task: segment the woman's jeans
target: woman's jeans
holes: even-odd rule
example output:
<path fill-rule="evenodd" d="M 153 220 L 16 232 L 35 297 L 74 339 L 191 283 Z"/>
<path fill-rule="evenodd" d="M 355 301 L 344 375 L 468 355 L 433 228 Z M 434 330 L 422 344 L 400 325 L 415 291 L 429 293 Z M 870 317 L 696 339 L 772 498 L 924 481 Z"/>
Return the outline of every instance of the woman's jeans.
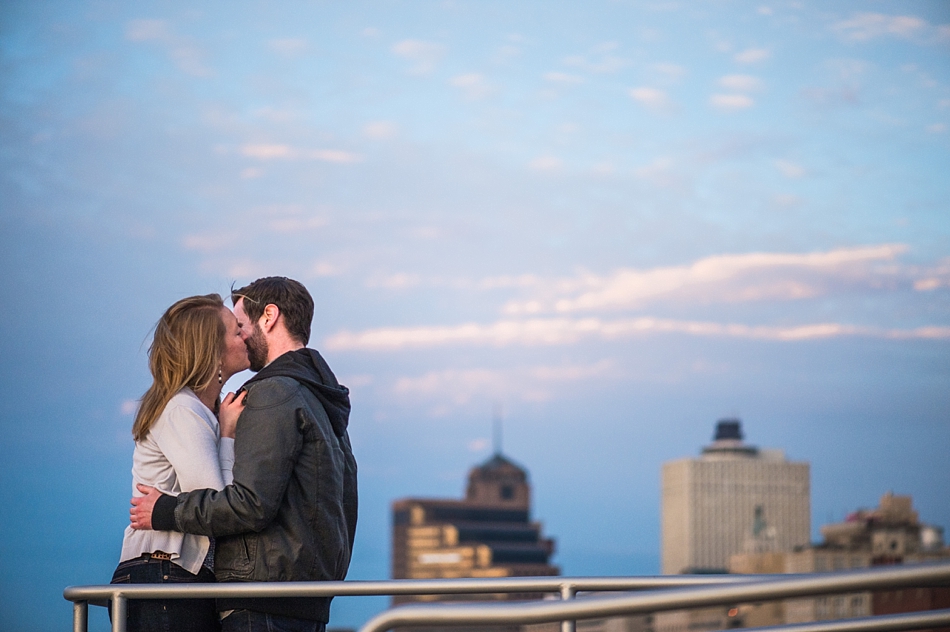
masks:
<path fill-rule="evenodd" d="M 220 632 L 220 623 L 214 599 L 128 599 L 127 604 L 127 632 Z M 213 573 L 203 566 L 196 575 L 168 560 L 153 558 L 149 553 L 137 558 L 121 562 L 113 575 L 112 584 L 160 584 L 211 583 L 215 581 Z"/>

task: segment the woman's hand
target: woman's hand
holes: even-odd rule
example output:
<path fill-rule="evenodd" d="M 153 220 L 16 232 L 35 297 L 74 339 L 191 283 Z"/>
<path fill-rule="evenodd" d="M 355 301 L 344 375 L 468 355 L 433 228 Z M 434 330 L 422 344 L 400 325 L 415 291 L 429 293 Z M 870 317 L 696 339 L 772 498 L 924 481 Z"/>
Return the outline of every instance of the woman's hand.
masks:
<path fill-rule="evenodd" d="M 239 395 L 234 393 L 228 393 L 221 403 L 218 414 L 221 437 L 234 438 L 238 419 L 245 406 L 244 401 L 247 393 L 241 392 Z"/>

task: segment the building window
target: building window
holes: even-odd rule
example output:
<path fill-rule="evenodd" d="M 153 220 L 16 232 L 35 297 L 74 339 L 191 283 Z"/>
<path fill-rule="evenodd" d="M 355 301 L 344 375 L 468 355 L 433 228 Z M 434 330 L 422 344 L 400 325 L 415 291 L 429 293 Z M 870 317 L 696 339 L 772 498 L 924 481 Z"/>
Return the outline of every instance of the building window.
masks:
<path fill-rule="evenodd" d="M 510 485 L 502 485 L 500 491 L 500 495 L 503 500 L 509 500 L 513 499 L 514 495 L 514 488 Z"/>

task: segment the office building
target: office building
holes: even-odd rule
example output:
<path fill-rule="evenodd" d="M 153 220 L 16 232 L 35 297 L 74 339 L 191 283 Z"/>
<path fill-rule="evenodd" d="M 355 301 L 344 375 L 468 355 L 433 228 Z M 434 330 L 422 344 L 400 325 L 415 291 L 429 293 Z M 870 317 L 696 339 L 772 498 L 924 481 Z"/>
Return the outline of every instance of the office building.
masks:
<path fill-rule="evenodd" d="M 685 458 L 665 463 L 662 469 L 661 548 L 663 574 L 692 573 L 725 573 L 731 555 L 743 552 L 782 552 L 808 544 L 810 529 L 810 476 L 808 463 L 787 461 L 782 450 L 763 449 L 744 443 L 739 420 L 727 419 L 718 422 L 712 444 L 704 447 L 698 458 Z"/>
<path fill-rule="evenodd" d="M 888 492 L 882 496 L 878 509 L 863 509 L 850 513 L 843 522 L 821 526 L 822 542 L 781 553 L 743 553 L 732 556 L 728 570 L 734 573 L 808 573 L 842 571 L 873 566 L 924 562 L 950 559 L 950 549 L 944 545 L 942 527 L 920 523 L 910 496 L 899 496 Z M 741 609 L 747 625 L 764 626 L 859 617 L 934 609 L 950 608 L 950 587 L 920 587 L 908 589 L 855 593 L 789 600 L 758 606 L 745 606 Z"/>
<path fill-rule="evenodd" d="M 465 499 L 441 499 L 407 498 L 393 502 L 392 578 L 397 579 L 476 578 L 559 575 L 559 569 L 548 562 L 554 550 L 554 540 L 543 536 L 541 523 L 530 520 L 531 490 L 526 470 L 497 452 L 488 460 L 470 471 Z M 456 600 L 461 597 L 409 597 L 394 597 L 393 604 L 411 601 L 446 599 Z M 515 595 L 469 598 L 530 598 L 536 595 Z"/>

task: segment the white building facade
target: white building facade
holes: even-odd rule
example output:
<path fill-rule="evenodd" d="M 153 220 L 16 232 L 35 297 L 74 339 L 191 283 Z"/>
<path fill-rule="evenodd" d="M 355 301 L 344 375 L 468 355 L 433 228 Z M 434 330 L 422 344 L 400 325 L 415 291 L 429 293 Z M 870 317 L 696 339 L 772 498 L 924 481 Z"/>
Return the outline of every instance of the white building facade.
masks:
<path fill-rule="evenodd" d="M 787 461 L 782 450 L 760 450 L 743 442 L 740 422 L 732 418 L 718 422 L 713 444 L 705 447 L 698 458 L 681 459 L 665 463 L 662 469 L 661 539 L 662 569 L 663 574 L 726 572 L 731 555 L 746 552 L 790 551 L 795 547 L 810 544 L 810 468 L 808 463 Z"/>

